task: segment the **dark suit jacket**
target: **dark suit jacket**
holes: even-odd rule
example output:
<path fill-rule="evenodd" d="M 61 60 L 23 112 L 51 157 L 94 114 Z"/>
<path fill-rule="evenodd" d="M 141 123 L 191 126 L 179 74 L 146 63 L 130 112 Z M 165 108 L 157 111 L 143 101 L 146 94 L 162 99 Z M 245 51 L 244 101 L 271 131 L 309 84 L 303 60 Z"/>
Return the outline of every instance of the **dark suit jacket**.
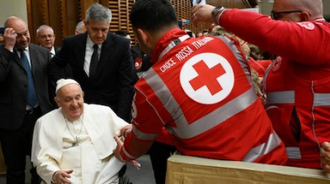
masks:
<path fill-rule="evenodd" d="M 0 46 L 0 128 L 5 129 L 17 129 L 22 125 L 25 114 L 27 97 L 27 88 L 28 80 L 26 71 L 19 58 L 17 54 L 9 51 L 5 49 L 3 43 Z M 41 108 L 43 114 L 47 113 L 51 108 L 49 99 L 48 86 L 48 66 L 50 59 L 50 55 L 48 50 L 34 44 L 30 44 L 29 47 L 31 67 L 32 67 L 32 74 L 34 79 L 34 83 L 37 94 L 38 101 Z"/>
<path fill-rule="evenodd" d="M 102 44 L 102 48 L 95 79 L 92 82 L 84 70 L 84 63 L 87 38 L 87 33 L 67 37 L 63 41 L 62 49 L 52 58 L 50 65 L 50 74 L 53 86 L 55 85 L 57 80 L 64 77 L 60 71 L 68 64 L 71 66 L 74 79 L 80 84 L 85 94 L 84 98 L 87 103 L 99 104 L 108 106 L 120 117 L 127 121 L 131 118 L 129 118 L 131 110 L 132 98 L 134 93 L 133 88 L 133 75 L 134 71 L 132 58 L 131 57 L 129 40 L 120 36 L 108 33 L 106 41 Z"/>
<path fill-rule="evenodd" d="M 65 78 L 72 78 L 73 74 L 72 75 L 72 70 L 70 65 L 67 65 L 64 69 L 63 71 L 64 73 Z M 54 46 L 55 54 L 57 54 L 61 49 L 61 47 Z M 52 91 L 50 91 L 54 93 L 55 89 Z M 56 104 L 55 108 L 58 108 Z"/>
<path fill-rule="evenodd" d="M 54 46 L 55 54 L 56 54 L 60 51 L 61 47 Z"/>
<path fill-rule="evenodd" d="M 50 101 L 52 105 L 52 109 L 57 109 L 58 107 L 58 106 L 54 99 L 55 95 L 55 92 L 56 86 L 51 84 L 51 83 L 50 81 L 49 87 L 49 91 Z M 72 78 L 72 70 L 70 66 L 71 65 L 68 65 L 62 70 L 63 74 L 61 75 L 66 76 L 63 78 Z M 60 51 L 61 47 L 54 46 L 55 54 L 56 55 Z"/>

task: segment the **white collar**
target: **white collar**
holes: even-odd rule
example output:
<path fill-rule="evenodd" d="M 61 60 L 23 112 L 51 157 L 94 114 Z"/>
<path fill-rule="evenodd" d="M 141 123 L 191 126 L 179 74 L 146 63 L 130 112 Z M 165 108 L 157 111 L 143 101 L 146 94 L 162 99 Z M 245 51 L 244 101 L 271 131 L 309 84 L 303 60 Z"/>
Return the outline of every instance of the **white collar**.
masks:
<path fill-rule="evenodd" d="M 184 35 L 174 40 L 168 45 L 167 46 L 161 53 L 158 58 L 158 61 L 167 53 L 173 48 L 180 43 L 184 41 L 189 38 L 191 37 L 188 35 Z"/>
<path fill-rule="evenodd" d="M 55 50 L 54 46 L 53 46 L 50 51 L 51 54 L 53 55 L 57 54 L 55 52 Z"/>
<path fill-rule="evenodd" d="M 89 35 L 87 33 L 87 46 L 90 46 L 88 47 L 93 48 L 94 44 L 94 43 L 91 39 Z M 102 44 L 98 44 L 98 48 L 101 49 L 102 48 Z"/>

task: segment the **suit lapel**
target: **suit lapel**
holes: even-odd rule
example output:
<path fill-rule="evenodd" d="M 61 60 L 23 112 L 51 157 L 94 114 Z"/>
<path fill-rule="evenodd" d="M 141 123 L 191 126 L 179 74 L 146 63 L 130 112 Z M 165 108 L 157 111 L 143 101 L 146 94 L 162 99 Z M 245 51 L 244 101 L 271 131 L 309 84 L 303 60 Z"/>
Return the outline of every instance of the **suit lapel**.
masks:
<path fill-rule="evenodd" d="M 108 33 L 106 41 L 102 44 L 101 56 L 100 57 L 96 72 L 96 74 L 95 78 L 97 78 L 102 72 L 107 64 L 112 61 L 109 59 L 113 58 L 112 56 L 114 53 L 114 45 L 112 37 L 113 36 L 109 33 Z"/>
<path fill-rule="evenodd" d="M 54 46 L 55 54 L 56 54 L 60 51 L 61 47 Z"/>
<path fill-rule="evenodd" d="M 34 46 L 29 45 L 29 51 L 30 61 L 30 65 L 33 76 L 36 76 L 34 75 L 38 64 L 38 53 L 35 48 L 34 50 L 33 47 Z"/>
<path fill-rule="evenodd" d="M 16 55 L 15 58 L 15 62 L 17 62 L 20 67 L 21 65 L 21 68 L 25 71 L 26 71 L 20 59 L 20 55 L 21 53 L 16 49 L 14 49 L 15 55 Z"/>
<path fill-rule="evenodd" d="M 75 53 L 76 57 L 77 55 L 77 60 L 79 67 L 80 68 L 84 71 L 85 77 L 88 78 L 88 77 L 85 71 L 84 70 L 85 55 L 86 51 L 87 35 L 87 31 L 86 33 L 78 35 L 77 36 L 77 44 L 75 44 L 75 49 L 74 47 Z"/>
<path fill-rule="evenodd" d="M 84 69 L 85 60 L 86 50 L 87 36 L 87 32 L 82 34 L 80 34 L 73 37 L 75 38 L 69 41 L 75 42 L 69 45 L 74 48 L 71 48 L 72 53 L 74 57 L 71 58 L 75 58 L 70 61 L 69 62 L 71 66 L 73 71 L 77 70 L 79 74 L 80 72 L 86 80 L 89 80 L 89 78 Z"/>

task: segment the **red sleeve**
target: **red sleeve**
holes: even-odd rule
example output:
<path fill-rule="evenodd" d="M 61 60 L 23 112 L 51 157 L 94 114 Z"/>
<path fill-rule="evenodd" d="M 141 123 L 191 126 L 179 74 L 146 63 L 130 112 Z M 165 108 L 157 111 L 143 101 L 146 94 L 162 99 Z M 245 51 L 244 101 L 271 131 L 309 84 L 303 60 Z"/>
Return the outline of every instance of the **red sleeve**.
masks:
<path fill-rule="evenodd" d="M 236 9 L 228 9 L 222 15 L 220 21 L 220 25 L 224 27 L 227 30 L 232 32 L 246 41 L 258 46 L 262 49 L 300 63 L 310 65 L 316 65 L 327 64 L 330 60 L 330 54 L 328 54 L 330 48 L 330 44 L 327 43 L 330 38 L 330 24 L 323 22 L 303 22 L 299 23 L 279 21 L 273 20 L 267 16 L 253 12 L 243 11 Z"/>
<path fill-rule="evenodd" d="M 142 83 L 140 80 L 136 88 L 136 95 L 133 100 L 132 109 L 132 115 L 133 119 L 132 123 L 133 127 L 133 130 L 128 136 L 125 140 L 123 148 L 121 151 L 121 155 L 124 160 L 129 161 L 139 157 L 147 152 L 152 144 L 158 137 L 161 133 L 164 125 L 163 120 L 160 115 L 162 110 L 164 108 L 160 101 L 158 102 L 156 95 L 154 95 L 152 90 L 142 79 Z M 144 89 L 142 90 L 138 89 Z"/>
<path fill-rule="evenodd" d="M 249 59 L 249 63 L 251 67 L 252 68 L 257 72 L 259 77 L 264 77 L 266 70 L 271 63 L 271 60 L 259 60 L 257 61 L 252 58 L 252 57 Z"/>

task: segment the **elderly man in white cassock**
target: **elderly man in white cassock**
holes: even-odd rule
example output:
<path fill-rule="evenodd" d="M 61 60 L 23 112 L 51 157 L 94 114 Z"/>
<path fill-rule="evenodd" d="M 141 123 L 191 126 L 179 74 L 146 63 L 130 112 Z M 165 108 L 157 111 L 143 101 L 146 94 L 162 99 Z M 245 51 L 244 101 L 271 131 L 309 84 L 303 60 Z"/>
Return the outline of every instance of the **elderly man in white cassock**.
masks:
<path fill-rule="evenodd" d="M 32 162 L 37 167 L 37 171 L 45 183 L 58 183 L 69 184 L 84 183 L 89 184 L 118 183 L 118 172 L 125 165 L 113 156 L 113 150 L 117 146 L 113 137 L 119 129 L 128 124 L 121 119 L 107 106 L 84 104 L 84 94 L 80 86 L 76 81 L 69 79 L 60 79 L 57 83 L 55 100 L 59 107 L 58 109 L 54 110 L 43 116 L 36 123 L 34 132 L 32 152 Z"/>

